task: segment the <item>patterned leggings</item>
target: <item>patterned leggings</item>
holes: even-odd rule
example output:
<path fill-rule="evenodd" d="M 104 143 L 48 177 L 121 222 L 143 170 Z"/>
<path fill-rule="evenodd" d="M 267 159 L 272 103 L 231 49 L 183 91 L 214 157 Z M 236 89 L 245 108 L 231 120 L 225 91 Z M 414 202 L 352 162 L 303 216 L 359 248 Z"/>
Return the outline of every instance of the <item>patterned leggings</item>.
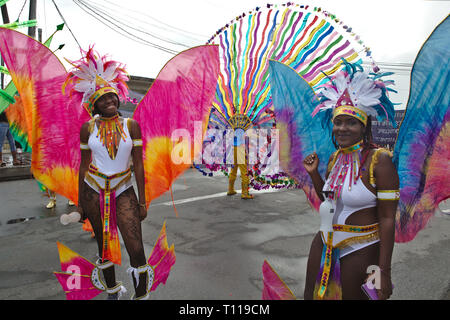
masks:
<path fill-rule="evenodd" d="M 142 235 L 141 222 L 139 216 L 139 207 L 137 198 L 132 186 L 119 195 L 116 199 L 117 225 L 121 234 L 128 254 L 130 258 L 130 265 L 133 267 L 138 267 L 146 264 Z M 91 223 L 94 231 L 98 246 L 99 256 L 102 257 L 102 251 L 103 235 L 102 230 L 103 224 L 101 216 L 99 201 L 99 194 L 85 183 L 82 195 L 82 209 Z M 115 278 L 114 267 L 104 270 L 105 281 L 109 287 L 113 287 L 116 283 Z M 141 281 L 135 295 L 140 296 L 145 293 L 145 281 Z M 140 290 L 143 283 L 144 291 Z"/>

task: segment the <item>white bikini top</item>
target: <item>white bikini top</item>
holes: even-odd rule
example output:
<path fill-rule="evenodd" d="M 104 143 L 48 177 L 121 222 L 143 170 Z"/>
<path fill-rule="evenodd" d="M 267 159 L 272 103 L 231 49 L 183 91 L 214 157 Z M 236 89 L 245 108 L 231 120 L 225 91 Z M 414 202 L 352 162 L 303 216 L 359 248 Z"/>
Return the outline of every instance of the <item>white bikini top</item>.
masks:
<path fill-rule="evenodd" d="M 130 166 L 131 151 L 133 146 L 132 140 L 129 133 L 128 125 L 128 118 L 123 119 L 123 127 L 126 138 L 125 140 L 121 139 L 118 148 L 116 156 L 114 160 L 111 159 L 106 148 L 97 136 L 98 130 L 96 122 L 94 124 L 92 132 L 89 137 L 88 141 L 88 145 L 91 151 L 92 157 L 91 163 L 96 167 L 100 169 L 103 174 L 110 176 L 127 170 Z"/>
<path fill-rule="evenodd" d="M 333 224 L 339 224 L 344 225 L 348 217 L 353 213 L 366 208 L 375 207 L 377 199 L 376 195 L 369 190 L 363 183 L 361 178 L 357 179 L 355 184 L 353 182 L 349 191 L 349 182 L 351 174 L 352 173 L 348 172 L 342 186 L 341 196 L 337 198 L 336 203 L 336 207 L 335 214 L 333 220 Z M 324 191 L 329 190 L 330 179 L 327 179 L 323 188 Z M 357 172 L 359 168 L 357 166 L 356 170 Z M 350 170 L 350 167 L 347 169 Z"/>

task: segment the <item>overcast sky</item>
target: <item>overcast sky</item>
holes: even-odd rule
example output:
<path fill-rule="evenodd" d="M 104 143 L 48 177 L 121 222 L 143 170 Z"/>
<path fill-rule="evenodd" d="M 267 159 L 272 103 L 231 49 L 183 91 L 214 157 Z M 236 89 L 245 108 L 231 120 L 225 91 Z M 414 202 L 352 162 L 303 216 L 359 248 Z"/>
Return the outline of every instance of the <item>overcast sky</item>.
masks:
<path fill-rule="evenodd" d="M 258 6 L 264 6 L 268 3 L 286 3 L 286 1 L 224 0 L 165 0 L 161 1 L 145 0 L 37 0 L 38 26 L 43 29 L 44 40 L 53 32 L 62 19 L 55 8 L 54 1 L 74 35 L 66 28 L 55 37 L 52 47 L 54 49 L 63 42 L 66 46 L 56 54 L 61 58 L 78 59 L 80 55 L 76 39 L 82 48 L 87 48 L 89 44 L 95 43 L 97 51 L 109 54 L 113 59 L 126 63 L 128 72 L 132 75 L 154 78 L 167 61 L 174 56 L 174 52 L 179 52 L 193 46 L 204 44 L 219 29 L 235 17 Z M 412 64 L 418 51 L 431 32 L 450 12 L 450 1 L 424 0 L 311 0 L 295 3 L 321 7 L 334 14 L 352 28 L 372 50 L 372 56 L 378 63 L 401 63 Z M 119 26 L 112 30 L 93 17 L 94 13 L 88 14 L 83 2 L 102 9 L 106 13 L 119 19 L 109 19 Z M 25 0 L 8 0 L 7 5 L 11 22 L 17 19 Z M 124 32 L 120 27 L 119 21 L 146 32 L 142 33 L 127 29 L 128 37 L 131 33 L 146 41 L 147 45 L 127 38 L 116 31 Z M 20 16 L 21 21 L 28 19 L 29 1 L 27 1 Z M 171 52 L 166 52 L 148 45 L 148 43 L 156 44 Z M 26 33 L 26 28 L 19 31 Z"/>

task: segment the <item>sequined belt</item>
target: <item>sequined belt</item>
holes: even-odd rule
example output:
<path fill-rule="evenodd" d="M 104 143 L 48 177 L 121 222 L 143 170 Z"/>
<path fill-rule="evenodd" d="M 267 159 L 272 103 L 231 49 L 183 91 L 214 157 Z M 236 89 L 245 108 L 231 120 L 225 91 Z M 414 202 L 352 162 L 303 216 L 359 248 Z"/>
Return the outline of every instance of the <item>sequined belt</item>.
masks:
<path fill-rule="evenodd" d="M 128 181 L 131 177 L 131 169 L 129 168 L 126 170 L 109 176 L 99 171 L 97 167 L 92 164 L 90 164 L 85 176 L 85 178 L 89 183 L 92 187 L 96 188 L 96 191 L 99 192 L 99 190 L 108 190 L 112 191 L 118 188 Z"/>
<path fill-rule="evenodd" d="M 320 280 L 320 284 L 317 292 L 319 299 L 323 298 L 326 292 L 332 266 L 332 258 L 333 250 L 339 250 L 357 243 L 367 243 L 379 239 L 379 226 L 377 222 L 376 224 L 364 226 L 338 225 L 333 225 L 333 232 L 328 232 L 326 239 L 322 232 L 322 238 L 326 240 L 323 250 L 321 263 L 322 273 Z M 334 232 L 363 233 L 371 232 L 367 234 L 358 236 L 350 237 L 341 241 L 333 246 L 333 238 Z"/>

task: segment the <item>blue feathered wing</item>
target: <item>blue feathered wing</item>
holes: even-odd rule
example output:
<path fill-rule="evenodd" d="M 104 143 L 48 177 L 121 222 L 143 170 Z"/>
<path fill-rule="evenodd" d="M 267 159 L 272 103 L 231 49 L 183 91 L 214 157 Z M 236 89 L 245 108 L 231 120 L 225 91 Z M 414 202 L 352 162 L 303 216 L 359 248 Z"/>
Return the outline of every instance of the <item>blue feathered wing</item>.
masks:
<path fill-rule="evenodd" d="M 269 64 L 270 84 L 277 125 L 280 137 L 280 165 L 283 171 L 293 178 L 301 185 L 313 207 L 318 209 L 320 202 L 314 190 L 311 180 L 303 166 L 303 159 L 315 151 L 320 159 L 319 172 L 324 178 L 329 157 L 335 149 L 331 141 L 331 127 L 323 118 L 323 112 L 312 118 L 312 114 L 319 101 L 311 86 L 292 68 L 278 61 L 271 60 Z"/>
<path fill-rule="evenodd" d="M 449 109 L 450 101 L 450 68 L 449 64 L 450 58 L 450 19 L 448 15 L 445 20 L 439 24 L 421 48 L 412 68 L 410 93 L 404 118 L 401 124 L 394 150 L 393 160 L 397 168 L 400 179 L 400 198 L 396 221 L 396 242 L 404 242 L 412 240 L 420 230 L 422 230 L 433 215 L 440 202 L 450 197 L 450 113 Z"/>

